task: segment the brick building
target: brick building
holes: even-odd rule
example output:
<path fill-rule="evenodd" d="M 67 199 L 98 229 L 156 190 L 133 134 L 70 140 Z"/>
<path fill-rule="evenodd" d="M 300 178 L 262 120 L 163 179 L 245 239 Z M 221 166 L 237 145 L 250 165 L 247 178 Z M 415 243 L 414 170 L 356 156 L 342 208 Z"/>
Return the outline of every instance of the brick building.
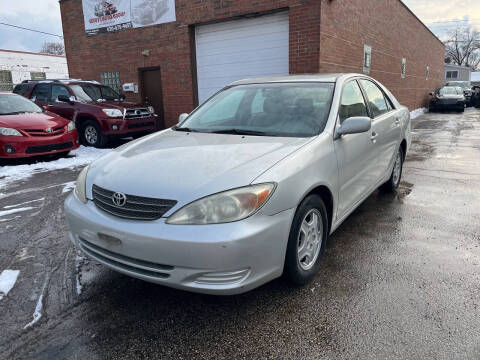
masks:
<path fill-rule="evenodd" d="M 388 87 L 398 98 L 400 102 L 413 109 L 425 106 L 430 91 L 442 85 L 444 72 L 444 46 L 412 12 L 399 0 L 169 0 L 174 4 L 175 20 L 156 25 L 118 30 L 87 35 L 82 8 L 82 0 L 60 0 L 66 51 L 70 75 L 75 78 L 92 79 L 112 84 L 137 83 L 140 91 L 126 94 L 128 99 L 137 100 L 147 97 L 164 119 L 166 127 L 175 124 L 180 113 L 189 112 L 200 102 L 227 83 L 244 77 L 290 73 L 347 72 L 368 73 Z M 168 0 L 149 0 L 157 3 Z"/>

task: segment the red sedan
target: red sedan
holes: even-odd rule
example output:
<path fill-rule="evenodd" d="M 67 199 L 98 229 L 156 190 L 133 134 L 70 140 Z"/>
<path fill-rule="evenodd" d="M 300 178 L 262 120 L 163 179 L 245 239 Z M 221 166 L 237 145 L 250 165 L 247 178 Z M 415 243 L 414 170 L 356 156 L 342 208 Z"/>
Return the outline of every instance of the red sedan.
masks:
<path fill-rule="evenodd" d="M 79 147 L 78 136 L 74 121 L 67 120 L 53 113 L 47 112 L 31 101 L 19 95 L 8 93 L 0 93 L 0 158 L 20 158 L 41 155 L 56 154 L 65 155 L 70 151 Z"/>

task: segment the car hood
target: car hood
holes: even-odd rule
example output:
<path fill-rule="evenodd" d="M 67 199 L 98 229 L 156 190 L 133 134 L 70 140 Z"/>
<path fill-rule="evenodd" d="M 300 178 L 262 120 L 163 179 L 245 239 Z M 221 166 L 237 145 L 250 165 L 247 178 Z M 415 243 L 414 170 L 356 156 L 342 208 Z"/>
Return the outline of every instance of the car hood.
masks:
<path fill-rule="evenodd" d="M 66 126 L 69 121 L 55 114 L 48 112 L 43 113 L 32 113 L 28 114 L 8 115 L 0 115 L 0 127 L 6 127 L 20 129 L 43 129 L 52 128 L 60 126 Z"/>
<path fill-rule="evenodd" d="M 108 154 L 91 165 L 87 178 L 87 196 L 92 199 L 91 188 L 93 184 L 110 190 L 132 195 L 177 200 L 179 206 L 207 195 L 230 189 L 248 185 L 257 177 L 278 162 L 311 140 L 313 138 L 294 138 L 228 135 L 224 134 L 190 133 L 180 132 L 169 129 L 160 133 L 154 134 L 123 146 Z"/>

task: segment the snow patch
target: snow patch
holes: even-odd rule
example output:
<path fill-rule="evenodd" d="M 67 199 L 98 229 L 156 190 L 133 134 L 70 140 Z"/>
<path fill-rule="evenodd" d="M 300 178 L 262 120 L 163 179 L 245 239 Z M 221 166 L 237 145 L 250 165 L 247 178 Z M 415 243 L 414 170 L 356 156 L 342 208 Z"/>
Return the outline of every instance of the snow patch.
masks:
<path fill-rule="evenodd" d="M 17 208 L 9 210 L 0 211 L 0 217 L 6 216 L 9 215 L 20 212 L 31 210 L 35 209 L 35 207 L 24 207 L 22 208 Z"/>
<path fill-rule="evenodd" d="M 415 119 L 424 114 L 428 111 L 427 110 L 426 108 L 421 108 L 414 110 L 410 112 L 410 116 L 411 120 Z"/>
<path fill-rule="evenodd" d="M 85 260 L 87 260 L 83 257 L 78 255 L 76 257 L 76 285 L 77 295 L 81 295 L 83 287 L 82 283 L 81 282 L 81 269 Z"/>
<path fill-rule="evenodd" d="M 45 199 L 43 196 L 42 198 L 28 201 L 20 203 L 13 205 L 8 205 L 3 207 L 3 209 L 10 209 L 15 208 L 22 205 L 28 204 L 39 201 L 43 201 Z"/>
<path fill-rule="evenodd" d="M 20 272 L 19 270 L 8 270 L 8 269 L 1 272 L 0 277 L 0 300 L 2 300 L 9 292 L 13 287 L 17 280 L 18 276 Z"/>
<path fill-rule="evenodd" d="M 75 188 L 75 184 L 76 182 L 74 181 L 70 181 L 72 182 L 68 182 L 63 184 L 64 186 L 62 192 L 63 193 L 67 193 L 74 189 Z"/>
<path fill-rule="evenodd" d="M 47 275 L 44 282 L 41 293 L 37 301 L 37 302 L 33 315 L 33 320 L 29 323 L 24 326 L 24 330 L 34 325 L 42 316 L 43 302 L 43 298 L 45 291 L 49 278 L 48 273 Z"/>
<path fill-rule="evenodd" d="M 16 181 L 24 180 L 37 173 L 38 173 L 61 169 L 72 168 L 87 165 L 102 156 L 112 151 L 112 149 L 101 149 L 81 146 L 81 147 L 71 152 L 72 157 L 58 159 L 46 162 L 41 162 L 32 164 L 3 166 L 0 172 L 0 189 L 4 188 L 9 184 Z"/>

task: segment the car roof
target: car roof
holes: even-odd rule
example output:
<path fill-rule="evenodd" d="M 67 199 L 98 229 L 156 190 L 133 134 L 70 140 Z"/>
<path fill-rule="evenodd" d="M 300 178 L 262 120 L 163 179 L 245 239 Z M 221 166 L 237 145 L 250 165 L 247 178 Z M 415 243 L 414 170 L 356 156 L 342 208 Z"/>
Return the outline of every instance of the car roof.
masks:
<path fill-rule="evenodd" d="M 21 83 L 17 85 L 19 85 L 23 84 L 34 85 L 41 83 L 45 83 L 49 84 L 53 83 L 58 84 L 68 85 L 77 84 L 89 84 L 102 85 L 97 81 L 93 80 L 71 79 L 45 79 L 43 80 L 25 80 Z"/>
<path fill-rule="evenodd" d="M 263 83 L 275 83 L 298 82 L 336 82 L 340 77 L 348 75 L 357 76 L 366 76 L 359 74 L 353 74 L 331 73 L 321 73 L 317 74 L 290 75 L 280 76 L 274 76 L 254 78 L 239 80 L 234 82 L 229 85 L 237 85 L 256 84 Z"/>

